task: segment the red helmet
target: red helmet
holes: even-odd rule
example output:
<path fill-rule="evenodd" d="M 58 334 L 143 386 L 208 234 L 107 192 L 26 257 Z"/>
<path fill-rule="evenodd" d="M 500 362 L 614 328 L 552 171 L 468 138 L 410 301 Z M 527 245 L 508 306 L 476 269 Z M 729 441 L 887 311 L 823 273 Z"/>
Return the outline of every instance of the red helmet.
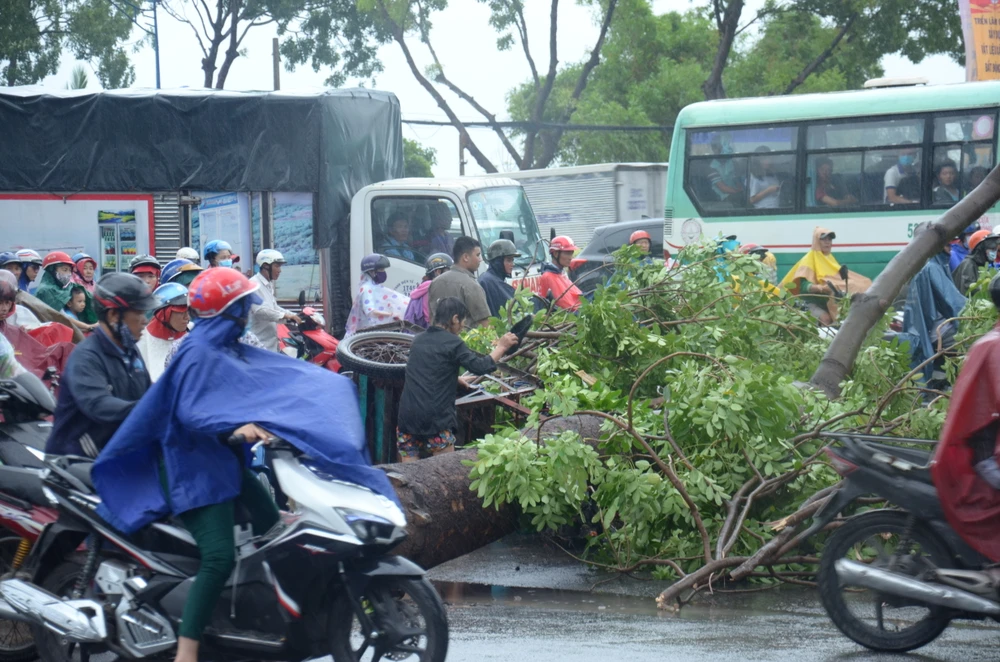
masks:
<path fill-rule="evenodd" d="M 637 230 L 630 235 L 629 241 L 629 245 L 632 245 L 636 242 L 641 239 L 645 239 L 651 241 L 651 237 L 649 233 L 643 230 Z"/>
<path fill-rule="evenodd" d="M 767 249 L 760 245 L 753 243 L 742 244 L 739 250 L 743 254 L 751 254 L 758 253 L 762 254 L 767 253 Z"/>
<path fill-rule="evenodd" d="M 550 241 L 549 253 L 568 251 L 576 251 L 578 248 L 570 237 L 566 236 L 557 236 Z"/>
<path fill-rule="evenodd" d="M 74 263 L 71 258 L 67 253 L 60 251 L 53 251 L 46 255 L 42 262 L 42 267 L 46 268 L 50 266 L 64 264 L 73 267 Z"/>
<path fill-rule="evenodd" d="M 198 275 L 191 283 L 189 287 L 189 307 L 200 318 L 210 318 L 218 316 L 236 301 L 254 293 L 258 288 L 258 283 L 251 281 L 236 269 L 222 267 L 208 268 Z"/>

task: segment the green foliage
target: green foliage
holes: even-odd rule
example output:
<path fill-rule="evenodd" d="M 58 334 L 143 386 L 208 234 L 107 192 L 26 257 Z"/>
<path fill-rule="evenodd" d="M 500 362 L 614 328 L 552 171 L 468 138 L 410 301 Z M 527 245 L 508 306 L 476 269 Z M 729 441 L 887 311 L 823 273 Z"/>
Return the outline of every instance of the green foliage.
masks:
<path fill-rule="evenodd" d="M 617 277 L 581 307 L 571 331 L 561 340 L 537 351 L 536 373 L 544 386 L 521 402 L 533 411 L 527 426 L 536 426 L 542 417 L 593 411 L 608 415 L 597 448 L 581 443 L 575 433 L 564 433 L 541 444 L 505 428 L 479 442 L 479 459 L 471 465 L 473 485 L 487 505 L 517 503 L 537 530 L 564 531 L 573 526 L 588 528 L 590 557 L 623 568 L 647 558 L 673 558 L 686 572 L 702 563 L 703 542 L 695 523 L 694 510 L 700 514 L 713 550 L 720 539 L 732 499 L 766 483 L 748 504 L 742 529 L 727 537 L 730 555 L 749 555 L 776 534 L 771 523 L 791 514 L 806 497 L 837 480 L 820 451 L 825 442 L 813 432 L 819 428 L 852 429 L 872 423 L 876 431 L 891 423 L 892 435 L 935 437 L 943 420 L 944 399 L 928 408 L 912 389 L 884 398 L 873 396 L 911 387 L 908 349 L 873 332 L 838 402 L 805 387 L 829 343 L 820 337 L 814 320 L 767 283 L 757 258 L 733 253 L 720 255 L 712 242 L 686 248 L 679 257 L 682 266 L 667 272 L 661 264 L 641 260 L 636 248 L 624 248 L 615 254 Z M 486 346 L 504 327 L 470 331 L 468 339 Z M 561 314 L 537 321 L 559 328 L 569 319 Z"/>
<path fill-rule="evenodd" d="M 57 71 L 63 50 L 67 48 L 78 59 L 91 62 L 101 85 L 108 88 L 128 87 L 134 81 L 134 71 L 124 46 L 133 29 L 132 17 L 107 0 L 0 0 L 0 83 L 7 85 L 23 85 L 36 83 Z"/>
<path fill-rule="evenodd" d="M 932 53 L 944 53 L 961 62 L 963 49 L 958 15 L 953 6 L 933 0 L 891 0 L 876 3 L 868 0 L 799 0 L 762 8 L 751 28 L 737 38 L 722 77 L 728 97 L 746 97 L 793 93 L 825 92 L 859 88 L 866 79 L 882 75 L 880 62 L 886 54 L 900 52 L 915 63 Z M 572 62 L 560 72 L 544 115 L 545 121 L 555 121 L 573 107 L 572 122 L 583 124 L 612 124 L 642 126 L 672 126 L 682 107 L 705 99 L 702 89 L 715 60 L 719 37 L 714 19 L 703 5 L 682 13 L 655 14 L 648 0 L 620 0 L 599 65 L 578 103 L 570 101 L 581 65 Z M 670 133 L 567 132 L 561 142 L 557 157 L 564 164 L 634 161 L 668 161 Z M 508 95 L 508 112 L 514 120 L 528 120 L 535 103 L 535 85 L 529 80 Z M 823 57 L 845 25 L 849 27 L 827 58 Z M 740 26 L 751 22 L 754 15 L 746 8 Z"/>
<path fill-rule="evenodd" d="M 432 148 L 426 148 L 416 141 L 404 138 L 403 142 L 404 164 L 404 177 L 433 177 L 432 167 L 437 164 L 436 155 L 436 150 Z"/>

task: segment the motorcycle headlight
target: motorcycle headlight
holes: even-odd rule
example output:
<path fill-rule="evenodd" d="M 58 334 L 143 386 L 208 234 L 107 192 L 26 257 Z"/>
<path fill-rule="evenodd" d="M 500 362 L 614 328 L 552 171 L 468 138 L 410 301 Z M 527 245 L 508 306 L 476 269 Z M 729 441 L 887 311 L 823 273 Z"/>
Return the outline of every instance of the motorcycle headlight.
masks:
<path fill-rule="evenodd" d="M 394 539 L 397 527 L 390 521 L 377 515 L 348 508 L 334 508 L 347 523 L 358 537 L 364 542 L 387 541 Z"/>

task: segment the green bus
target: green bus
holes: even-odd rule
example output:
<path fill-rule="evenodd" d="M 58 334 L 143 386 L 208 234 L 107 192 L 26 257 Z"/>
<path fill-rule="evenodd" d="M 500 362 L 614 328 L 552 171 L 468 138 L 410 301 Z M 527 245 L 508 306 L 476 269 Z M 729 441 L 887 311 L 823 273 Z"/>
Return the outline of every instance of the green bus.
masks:
<path fill-rule="evenodd" d="M 672 142 L 666 194 L 664 239 L 675 251 L 704 237 L 736 235 L 740 242 L 764 245 L 776 255 L 780 277 L 810 248 L 814 227 L 821 226 L 837 233 L 834 254 L 840 263 L 871 278 L 909 241 L 916 224 L 937 218 L 982 180 L 995 163 L 1000 85 L 999 81 L 933 86 L 888 87 L 847 92 L 710 101 L 686 106 L 678 116 Z M 994 206 L 979 221 L 986 230 L 1000 223 L 1000 208 Z"/>

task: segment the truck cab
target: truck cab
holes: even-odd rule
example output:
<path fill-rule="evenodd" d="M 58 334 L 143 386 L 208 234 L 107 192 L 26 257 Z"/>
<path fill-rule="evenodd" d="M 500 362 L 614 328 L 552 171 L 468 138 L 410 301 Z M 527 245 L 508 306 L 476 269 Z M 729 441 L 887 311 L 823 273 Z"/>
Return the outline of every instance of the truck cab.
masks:
<path fill-rule="evenodd" d="M 536 276 L 547 254 L 532 209 L 520 184 L 512 179 L 500 176 L 485 176 L 448 179 L 414 178 L 391 180 L 366 186 L 353 196 L 351 211 L 351 296 L 358 291 L 360 280 L 360 261 L 366 255 L 379 252 L 390 260 L 385 286 L 407 295 L 421 283 L 425 273 L 424 262 L 429 255 L 439 251 L 451 254 L 451 246 L 459 236 L 470 236 L 481 242 L 484 259 L 479 274 L 487 269 L 485 254 L 488 246 L 503 235 L 513 240 L 522 255 L 516 262 L 513 280 Z"/>

